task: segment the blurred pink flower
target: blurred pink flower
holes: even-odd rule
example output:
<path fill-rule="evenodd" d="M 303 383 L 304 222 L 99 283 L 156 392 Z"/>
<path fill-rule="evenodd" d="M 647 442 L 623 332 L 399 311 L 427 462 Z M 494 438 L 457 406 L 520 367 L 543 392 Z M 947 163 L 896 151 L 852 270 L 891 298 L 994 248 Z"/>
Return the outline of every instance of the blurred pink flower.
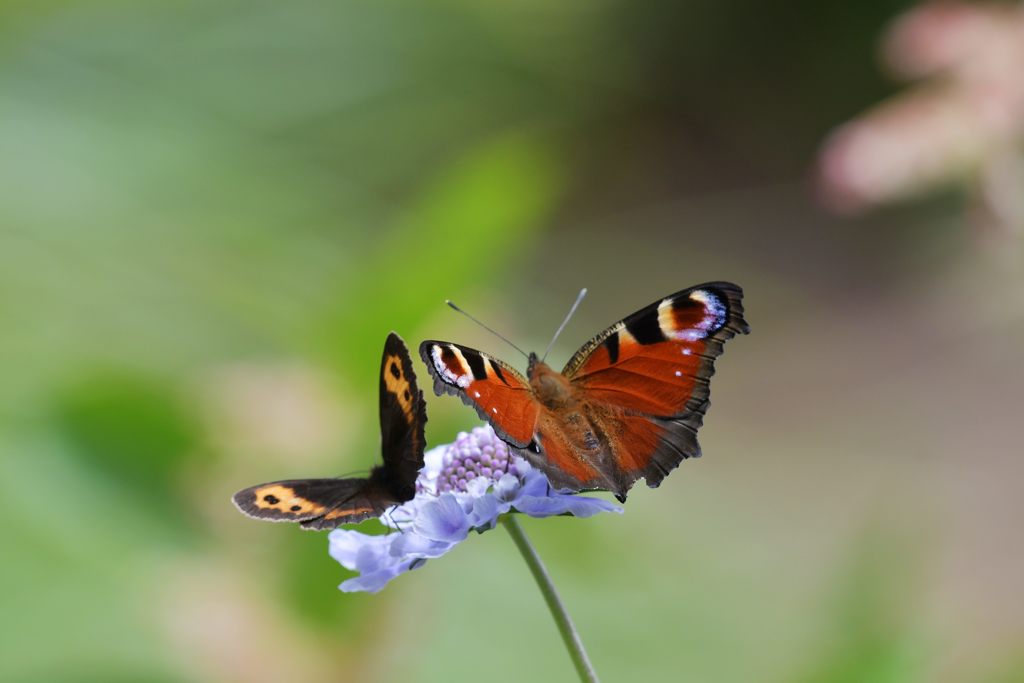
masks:
<path fill-rule="evenodd" d="M 836 130 L 826 142 L 820 156 L 819 176 L 826 203 L 836 211 L 847 212 L 922 193 L 939 185 L 960 180 L 973 184 L 984 217 L 1007 226 L 1024 227 L 1024 190 L 1019 183 L 1024 165 L 1024 5 L 970 4 L 944 2 L 921 5 L 896 20 L 883 40 L 884 63 L 900 78 L 926 78 L 922 84 L 879 105 Z"/>

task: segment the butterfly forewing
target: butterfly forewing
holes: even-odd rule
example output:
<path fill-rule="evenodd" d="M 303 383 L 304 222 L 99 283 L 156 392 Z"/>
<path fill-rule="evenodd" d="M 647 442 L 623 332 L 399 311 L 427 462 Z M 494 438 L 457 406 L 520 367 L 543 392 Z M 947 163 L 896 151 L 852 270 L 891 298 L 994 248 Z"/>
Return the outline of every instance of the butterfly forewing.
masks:
<path fill-rule="evenodd" d="M 417 383 L 408 349 L 397 334 L 391 333 L 386 340 L 381 366 L 379 397 L 379 412 L 382 454 L 386 479 L 403 500 L 411 498 L 415 492 L 415 479 L 423 465 L 426 413 L 425 401 Z"/>
<path fill-rule="evenodd" d="M 446 393 L 458 396 L 467 404 L 475 408 L 480 417 L 489 421 L 501 438 L 518 448 L 524 448 L 531 443 L 541 406 L 535 399 L 530 385 L 520 373 L 501 361 L 474 349 L 452 343 L 429 340 L 420 344 L 420 355 L 434 379 L 434 389 L 437 396 Z"/>
<path fill-rule="evenodd" d="M 724 342 L 738 333 L 748 333 L 749 327 L 743 318 L 742 291 L 734 284 L 718 282 L 692 287 L 660 300 L 606 329 L 578 351 L 563 370 L 563 374 L 586 393 L 589 398 L 653 416 L 672 417 L 685 414 L 688 403 L 696 408 L 708 398 L 708 381 L 714 371 L 713 360 L 722 353 Z"/>

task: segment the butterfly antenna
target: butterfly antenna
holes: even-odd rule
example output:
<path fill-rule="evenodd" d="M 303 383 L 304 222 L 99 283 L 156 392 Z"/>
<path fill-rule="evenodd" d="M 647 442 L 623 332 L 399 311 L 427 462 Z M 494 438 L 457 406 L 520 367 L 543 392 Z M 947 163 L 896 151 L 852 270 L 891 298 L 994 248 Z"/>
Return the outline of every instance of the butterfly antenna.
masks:
<path fill-rule="evenodd" d="M 584 287 L 580 292 L 565 318 L 555 333 L 548 346 L 541 360 L 543 363 L 555 342 L 567 324 L 586 295 L 588 290 Z"/>
<path fill-rule="evenodd" d="M 529 358 L 529 355 L 505 337 L 483 323 L 459 307 L 453 302 L 450 300 L 446 300 L 447 305 L 454 310 L 462 314 L 477 324 L 504 341 L 527 358 Z"/>
<path fill-rule="evenodd" d="M 367 469 L 361 469 L 348 472 L 343 474 L 338 475 L 334 478 L 344 479 L 351 478 L 357 476 L 369 476 L 371 470 Z"/>

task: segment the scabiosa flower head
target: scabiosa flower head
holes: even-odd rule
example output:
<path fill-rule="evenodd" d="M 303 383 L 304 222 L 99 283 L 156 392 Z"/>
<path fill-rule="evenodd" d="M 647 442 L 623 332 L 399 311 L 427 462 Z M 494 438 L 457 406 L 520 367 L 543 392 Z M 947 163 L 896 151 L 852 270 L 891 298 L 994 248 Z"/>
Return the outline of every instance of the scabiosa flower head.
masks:
<path fill-rule="evenodd" d="M 381 517 L 381 521 L 396 531 L 385 535 L 370 535 L 351 529 L 336 529 L 329 536 L 331 555 L 345 567 L 361 574 L 340 584 L 341 591 L 377 592 L 398 575 L 421 566 L 429 559 L 443 555 L 467 538 L 471 530 L 482 532 L 494 527 L 500 515 L 516 512 L 538 517 L 568 514 L 579 517 L 588 517 L 601 512 L 622 512 L 621 508 L 605 500 L 551 489 L 544 474 L 510 451 L 488 425 L 460 433 L 454 443 L 432 449 L 424 455 L 425 464 L 417 480 L 417 496 Z"/>
<path fill-rule="evenodd" d="M 468 483 L 478 477 L 496 480 L 506 473 L 520 476 L 506 443 L 498 439 L 488 438 L 487 428 L 477 428 L 469 433 L 463 432 L 458 435 L 455 442 L 445 449 L 441 458 L 441 469 L 434 487 L 434 493 L 457 491 L 468 492 Z"/>

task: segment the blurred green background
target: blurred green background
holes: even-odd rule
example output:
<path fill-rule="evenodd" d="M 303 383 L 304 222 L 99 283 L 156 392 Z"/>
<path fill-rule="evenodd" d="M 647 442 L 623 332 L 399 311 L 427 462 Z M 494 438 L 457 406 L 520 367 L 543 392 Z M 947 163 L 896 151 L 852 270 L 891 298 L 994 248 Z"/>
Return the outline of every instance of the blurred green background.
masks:
<path fill-rule="evenodd" d="M 818 208 L 811 178 L 818 148 L 831 129 L 896 90 L 875 61 L 877 38 L 905 2 L 548 2 L 110 1 L 0 4 L 0 531 L 0 679 L 6 682 L 571 681 L 572 668 L 527 569 L 504 533 L 485 534 L 370 597 L 336 591 L 347 573 L 328 557 L 326 535 L 245 520 L 228 502 L 232 491 L 267 479 L 338 474 L 368 467 L 377 459 L 376 376 L 384 335 L 457 340 L 517 362 L 514 352 L 442 306 L 449 296 L 526 348 L 542 350 L 580 286 L 591 294 L 551 354 L 557 366 L 597 330 L 667 293 L 712 278 L 743 285 L 753 335 L 733 340 L 722 358 L 701 440 L 706 458 L 686 463 L 657 490 L 637 486 L 623 516 L 523 522 L 558 583 L 604 681 L 820 682 L 1024 681 L 1021 413 L 1024 401 L 1024 280 L 1020 240 L 982 241 L 965 220 L 965 193 L 956 190 L 842 220 Z M 445 444 L 476 419 L 459 401 L 429 396 L 428 441 Z"/>

